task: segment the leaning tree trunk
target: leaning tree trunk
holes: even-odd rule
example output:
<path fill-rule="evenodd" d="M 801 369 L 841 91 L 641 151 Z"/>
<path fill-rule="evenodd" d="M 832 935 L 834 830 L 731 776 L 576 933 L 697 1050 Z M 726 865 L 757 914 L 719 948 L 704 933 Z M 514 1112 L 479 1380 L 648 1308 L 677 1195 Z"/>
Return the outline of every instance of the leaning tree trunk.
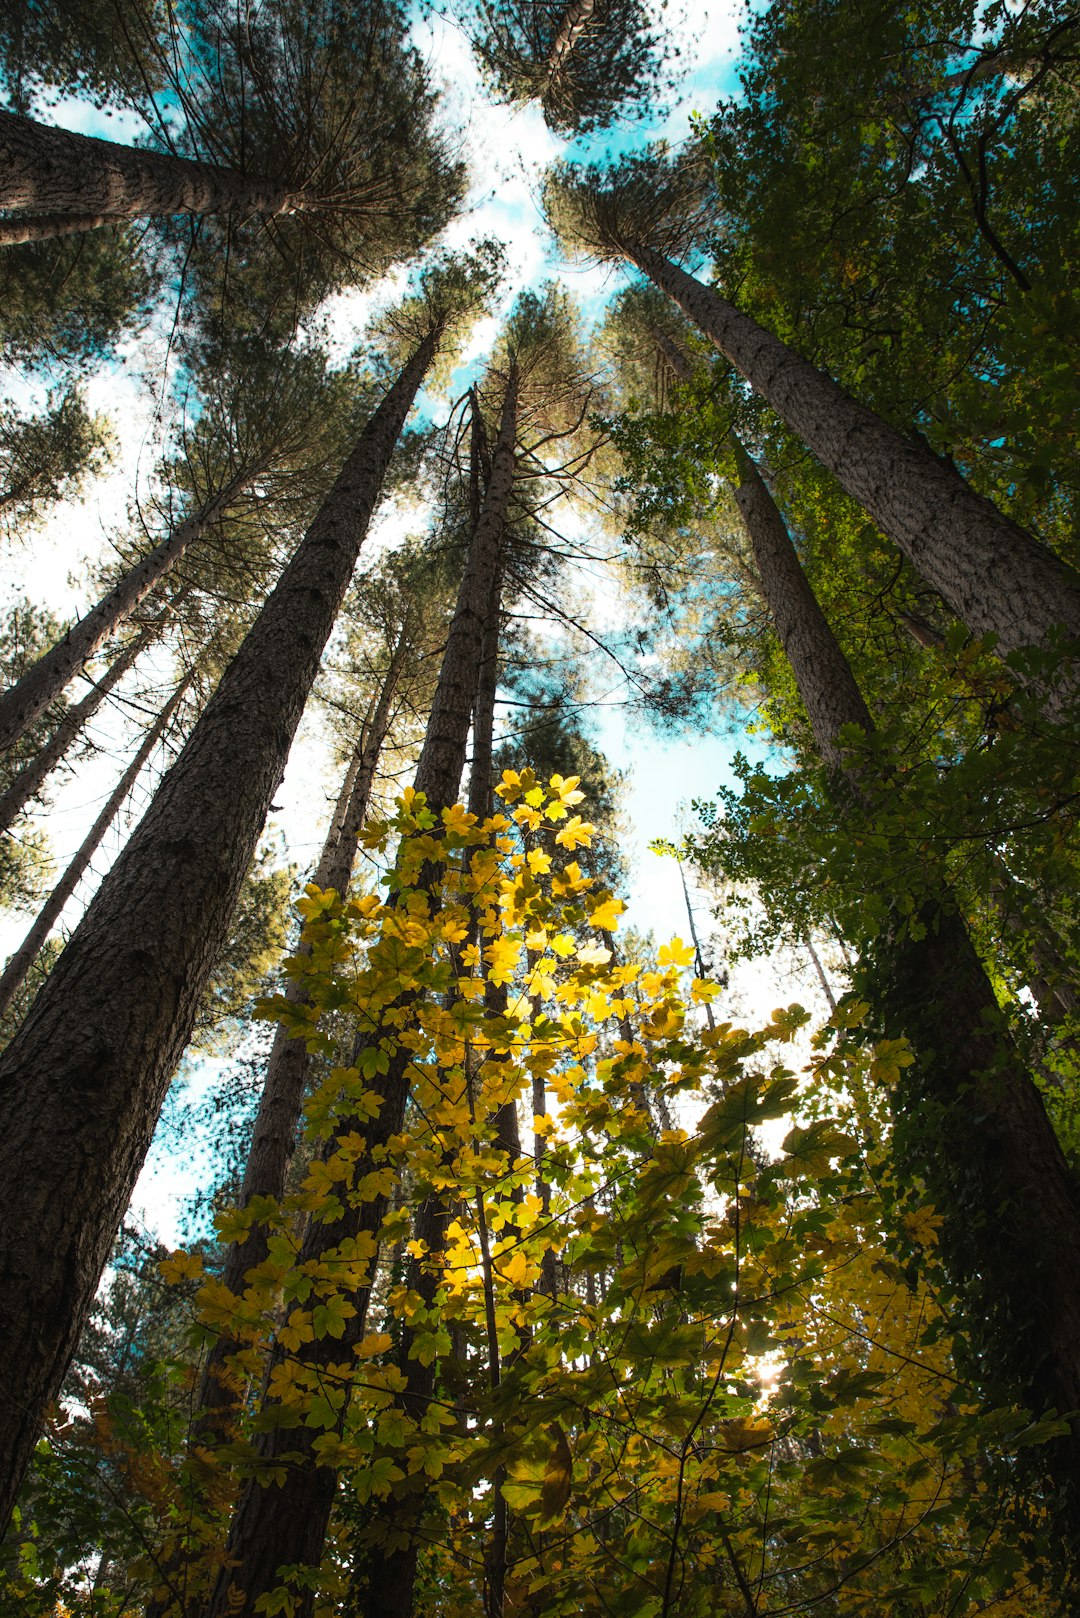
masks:
<path fill-rule="evenodd" d="M 17 774 L 11 784 L 0 796 L 0 832 L 7 830 L 41 787 L 107 697 L 146 649 L 160 634 L 169 615 L 165 611 L 133 637 L 82 699 L 67 709 L 53 734 Z"/>
<path fill-rule="evenodd" d="M 888 1032 L 908 1036 L 918 1058 L 898 1087 L 896 1101 L 898 1149 L 924 1181 L 943 1218 L 942 1245 L 964 1292 L 967 1318 L 977 1340 L 988 1321 L 991 1354 L 1036 1412 L 1052 1406 L 1061 1414 L 1080 1410 L 1080 1194 L 1039 1093 L 1016 1049 L 988 978 L 943 881 L 939 895 L 925 899 L 919 917 L 925 936 L 915 939 L 909 926 L 884 939 L 867 980 Z M 800 565 L 785 524 L 756 467 L 739 447 L 741 484 L 736 496 L 747 527 L 765 596 L 814 729 L 818 750 L 841 780 L 841 806 L 879 786 L 844 764 L 839 727 L 873 728 L 865 703 Z M 1080 1487 L 1080 1435 L 1074 1422 L 1071 1439 L 1056 1448 L 1056 1464 L 1075 1490 Z"/>
<path fill-rule="evenodd" d="M 726 300 L 715 288 L 706 286 L 646 244 L 629 241 L 619 247 L 681 309 L 864 508 L 975 635 L 995 634 L 1004 652 L 1042 643 L 1055 626 L 1080 636 L 1080 576 L 975 491 L 925 445 L 906 436 L 852 398 L 829 377 Z"/>
<path fill-rule="evenodd" d="M 0 219 L 0 247 L 139 218 L 214 214 L 271 216 L 299 209 L 303 199 L 273 179 L 255 176 L 161 152 L 132 147 L 46 125 L 8 111 L 0 111 L 0 209 L 9 210 L 12 217 Z"/>
<path fill-rule="evenodd" d="M 110 636 L 192 544 L 199 539 L 257 473 L 255 466 L 237 475 L 148 554 L 127 571 L 119 582 L 13 685 L 0 696 L 0 751 L 12 747 Z"/>
<path fill-rule="evenodd" d="M 270 1427 L 264 1435 L 262 1454 L 269 1466 L 285 1451 L 291 1457 L 280 1486 L 268 1486 L 255 1477 L 244 1482 L 235 1508 L 226 1547 L 226 1560 L 208 1607 L 209 1618 L 257 1618 L 261 1598 L 279 1586 L 281 1567 L 318 1568 L 338 1482 L 335 1468 L 318 1464 L 315 1429 Z M 518 388 L 516 367 L 511 367 L 492 464 L 492 474 L 463 575 L 414 783 L 436 813 L 456 799 L 464 764 L 484 626 L 514 476 Z M 401 1048 L 390 1058 L 389 1071 L 371 1082 L 381 1104 L 376 1115 L 341 1119 L 324 1150 L 330 1156 L 353 1130 L 361 1131 L 367 1144 L 354 1169 L 355 1184 L 374 1170 L 390 1139 L 402 1130 L 409 1091 L 409 1053 Z M 325 1273 L 358 1274 L 357 1239 L 379 1231 L 389 1200 L 382 1194 L 345 1209 L 335 1220 L 309 1222 L 299 1263 Z M 356 1310 L 340 1338 L 325 1337 L 300 1346 L 290 1357 L 317 1377 L 348 1360 L 365 1333 L 371 1269 L 364 1279 L 357 1279 L 349 1297 Z M 309 1615 L 314 1593 L 306 1586 L 299 1599 L 298 1618 Z"/>
<path fill-rule="evenodd" d="M 0 1017 L 6 1012 L 23 985 L 32 966 L 54 925 L 87 869 L 119 811 L 135 784 L 146 762 L 162 737 L 194 677 L 190 671 L 183 679 L 152 725 L 59 881 L 54 887 L 22 943 L 10 958 L 0 978 Z"/>
<path fill-rule="evenodd" d="M 268 1061 L 238 1205 L 245 1209 L 254 1197 L 282 1198 L 312 1067 L 305 1040 L 290 1038 L 283 1025 L 277 1029 Z M 359 832 L 365 820 L 381 751 L 388 731 L 394 699 L 403 674 L 408 647 L 404 630 L 398 641 L 379 694 L 361 728 L 312 881 L 316 886 L 346 895 L 352 875 Z M 233 1405 L 234 1396 L 222 1374 L 229 1356 L 241 1345 L 223 1333 L 212 1347 L 204 1367 L 195 1427 L 199 1431 L 211 1421 L 211 1413 Z M 242 1295 L 246 1273 L 268 1258 L 268 1233 L 264 1224 L 253 1224 L 244 1243 L 232 1242 L 227 1252 L 221 1278 L 232 1295 Z M 309 1005 L 309 997 L 301 979 L 291 980 L 285 997 L 294 1005 Z M 309 957 L 311 946 L 302 942 L 298 954 Z"/>
<path fill-rule="evenodd" d="M 24 1024 L 0 1058 L 0 1328 L 5 1399 L 0 1404 L 0 1529 L 5 1525 L 48 1404 L 58 1389 L 146 1152 L 172 1074 L 190 1034 L 199 1000 L 228 930 L 235 904 L 376 503 L 391 456 L 417 390 L 436 352 L 439 330 L 430 332 L 376 410 L 141 823 L 95 897 Z"/>

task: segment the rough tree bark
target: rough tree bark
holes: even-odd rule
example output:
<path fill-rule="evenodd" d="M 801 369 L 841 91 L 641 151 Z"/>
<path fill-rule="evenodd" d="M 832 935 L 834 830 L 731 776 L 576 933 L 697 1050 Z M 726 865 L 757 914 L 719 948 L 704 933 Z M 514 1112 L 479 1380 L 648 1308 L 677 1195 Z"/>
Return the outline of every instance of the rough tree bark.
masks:
<path fill-rule="evenodd" d="M 106 834 L 134 786 L 144 766 L 163 735 L 195 676 L 191 671 L 183 679 L 150 728 L 60 879 L 51 892 L 23 941 L 9 960 L 0 978 L 0 1017 L 6 1012 L 25 981 L 32 965 L 57 920 L 91 862 Z"/>
<path fill-rule="evenodd" d="M 941 1244 L 968 1296 L 969 1317 L 978 1332 L 984 1317 L 996 1322 L 995 1352 L 1004 1358 L 1022 1396 L 1037 1412 L 1052 1406 L 1062 1413 L 1080 1409 L 1080 1193 L 1037 1089 L 1014 1044 L 967 930 L 942 881 L 940 894 L 925 901 L 920 918 L 926 933 L 917 940 L 909 928 L 882 943 L 879 964 L 868 980 L 887 1032 L 908 1036 L 918 1058 L 897 1089 L 896 1110 L 903 1151 L 922 1175 L 944 1221 Z M 874 729 L 867 707 L 798 560 L 783 520 L 753 463 L 740 446 L 738 498 L 769 609 L 812 723 L 817 748 L 841 781 L 840 805 L 873 790 L 868 777 L 845 766 L 838 731 L 845 724 Z M 1080 1434 L 1074 1422 L 1071 1439 L 1054 1446 L 1057 1466 L 1075 1489 L 1080 1488 Z"/>
<path fill-rule="evenodd" d="M 282 1025 L 278 1027 L 270 1053 L 239 1199 L 242 1209 L 256 1196 L 283 1197 L 311 1071 L 311 1059 L 304 1041 L 290 1038 Z M 366 817 L 379 760 L 390 722 L 394 699 L 403 674 L 409 644 L 403 630 L 380 690 L 360 730 L 312 882 L 319 887 L 347 894 L 355 859 L 358 835 Z M 221 1376 L 227 1357 L 240 1345 L 223 1334 L 208 1353 L 203 1373 L 195 1425 L 200 1428 L 211 1411 L 232 1405 L 235 1396 Z M 266 1226 L 255 1223 L 243 1243 L 231 1242 L 220 1278 L 233 1295 L 242 1295 L 246 1273 L 268 1257 Z M 302 980 L 293 979 L 285 996 L 294 1005 L 310 1004 Z M 299 955 L 310 955 L 310 946 L 301 942 Z"/>
<path fill-rule="evenodd" d="M 0 208 L 11 211 L 13 217 L 0 220 L 0 247 L 133 219 L 193 214 L 276 215 L 300 209 L 304 200 L 275 181 L 160 152 L 132 147 L 42 124 L 9 111 L 0 111 Z"/>
<path fill-rule="evenodd" d="M 258 467 L 251 467 L 236 475 L 215 495 L 126 573 L 116 585 L 47 652 L 34 663 L 21 678 L 0 696 L 0 750 L 12 747 L 116 629 L 128 617 L 162 577 L 204 533 L 243 488 L 257 475 Z"/>
<path fill-rule="evenodd" d="M 364 1618 L 412 1618 L 419 1542 L 416 1532 L 423 1523 L 423 1476 L 406 1479 L 405 1489 L 386 1503 L 384 1516 L 394 1535 L 408 1535 L 404 1544 L 374 1545 L 369 1556 Z M 495 694 L 499 683 L 499 623 L 502 606 L 502 557 L 491 581 L 491 596 L 481 645 L 473 708 L 473 758 L 470 765 L 470 793 L 467 810 L 483 821 L 492 813 L 492 753 L 494 749 Z M 412 1234 L 428 1246 L 425 1259 L 411 1259 L 406 1284 L 430 1310 L 442 1283 L 442 1259 L 453 1209 L 446 1192 L 430 1192 L 419 1208 Z M 396 1361 L 406 1383 L 400 1399 L 408 1417 L 419 1423 L 436 1390 L 436 1360 L 424 1365 L 413 1353 L 416 1333 L 406 1319 Z M 521 1149 L 518 1141 L 517 1108 L 510 1105 L 495 1112 L 495 1141 L 517 1159 Z M 473 428 L 473 461 L 478 450 L 478 432 Z M 469 943 L 476 943 L 476 924 L 472 924 Z M 505 988 L 500 1005 L 493 1010 L 505 1010 Z M 479 407 L 473 394 L 474 414 Z"/>
<path fill-rule="evenodd" d="M 563 13 L 547 61 L 547 75 L 549 91 L 566 71 L 574 50 L 591 23 L 596 10 L 596 0 L 570 0 Z"/>
<path fill-rule="evenodd" d="M 645 243 L 622 241 L 619 249 L 671 298 L 863 507 L 975 635 L 995 634 L 1003 651 L 1040 644 L 1055 626 L 1080 636 L 1080 576 L 968 486 L 956 471 L 942 463 L 926 445 L 905 436 L 847 394 L 832 379 L 728 302 L 715 288 L 704 285 Z"/>
<path fill-rule="evenodd" d="M 393 450 L 417 390 L 437 349 L 438 330 L 423 341 L 373 415 L 143 820 L 97 893 L 24 1024 L 0 1058 L 0 1287 L 6 1303 L 0 1325 L 0 1530 L 6 1525 L 23 1470 L 39 1434 L 45 1406 L 56 1394 L 143 1159 L 172 1074 L 190 1033 L 202 991 L 227 932 L 238 895 L 372 515 Z"/>
<path fill-rule="evenodd" d="M 210 1599 L 207 1618 L 256 1618 L 259 1599 L 278 1586 L 281 1566 L 319 1566 L 337 1485 L 337 1471 L 316 1461 L 314 1428 L 270 1428 L 262 1446 L 268 1463 L 285 1450 L 293 1457 L 281 1486 L 269 1487 L 255 1479 L 245 1481 L 235 1507 L 226 1548 L 226 1561 Z M 518 387 L 516 367 L 511 367 L 492 464 L 492 473 L 460 586 L 414 784 L 436 812 L 454 803 L 464 765 L 484 624 L 514 475 Z M 371 1086 L 382 1102 L 376 1118 L 343 1119 L 325 1148 L 329 1155 L 336 1150 L 339 1136 L 359 1127 L 367 1145 L 354 1170 L 356 1181 L 371 1172 L 391 1137 L 402 1129 L 409 1092 L 408 1053 L 402 1050 Z M 301 1254 L 301 1265 L 337 1263 L 353 1270 L 356 1238 L 379 1230 L 389 1199 L 383 1195 L 346 1209 L 339 1218 L 326 1222 L 310 1221 Z M 365 1332 L 370 1287 L 363 1283 L 350 1296 L 357 1313 L 346 1322 L 344 1335 L 303 1344 L 292 1356 L 316 1371 L 346 1362 Z M 296 1618 L 308 1618 L 314 1594 L 309 1588 L 302 1593 Z"/>

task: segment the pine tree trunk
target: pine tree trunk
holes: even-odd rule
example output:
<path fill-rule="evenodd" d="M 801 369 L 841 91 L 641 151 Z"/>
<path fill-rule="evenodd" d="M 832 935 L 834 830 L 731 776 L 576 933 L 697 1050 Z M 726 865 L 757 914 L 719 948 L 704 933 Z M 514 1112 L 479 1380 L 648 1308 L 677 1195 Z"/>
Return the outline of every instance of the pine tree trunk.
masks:
<path fill-rule="evenodd" d="M 226 1562 L 208 1606 L 209 1618 L 256 1618 L 259 1599 L 279 1585 L 279 1567 L 320 1565 L 338 1478 L 333 1467 L 317 1464 L 313 1428 L 270 1428 L 262 1444 L 267 1463 L 286 1451 L 292 1457 L 281 1486 L 268 1487 L 253 1479 L 244 1483 L 235 1508 L 226 1549 Z M 460 787 L 492 577 L 496 565 L 514 477 L 518 389 L 516 368 L 511 369 L 484 507 L 473 535 L 414 783 L 436 812 L 454 802 Z M 331 1156 L 341 1137 L 358 1127 L 367 1146 L 354 1171 L 357 1182 L 372 1170 L 390 1138 L 402 1130 L 409 1090 L 408 1053 L 401 1050 L 390 1059 L 389 1071 L 371 1083 L 382 1104 L 375 1118 L 343 1119 L 325 1149 Z M 379 1230 L 389 1201 L 381 1195 L 346 1210 L 331 1222 L 310 1220 L 300 1258 L 301 1266 L 322 1266 L 335 1261 L 354 1267 L 357 1237 Z M 291 1357 L 316 1373 L 347 1361 L 365 1332 L 370 1283 L 358 1287 L 350 1296 L 357 1314 L 346 1322 L 343 1338 L 322 1338 L 297 1349 Z M 297 1609 L 297 1618 L 309 1618 L 313 1596 L 307 1589 Z"/>
<path fill-rule="evenodd" d="M 808 713 L 819 752 L 829 769 L 840 770 L 844 760 L 838 732 L 846 725 L 856 725 L 868 736 L 875 727 L 847 660 L 823 614 L 800 563 L 782 517 L 753 462 L 732 433 L 740 480 L 735 496 L 751 542 L 755 562 L 770 613 Z"/>
<path fill-rule="evenodd" d="M 125 621 L 161 578 L 203 534 L 258 471 L 254 466 L 238 475 L 125 574 L 115 586 L 13 685 L 0 696 L 0 751 L 12 747 L 116 629 Z"/>
<path fill-rule="evenodd" d="M 995 634 L 1003 651 L 1040 644 L 1057 625 L 1073 636 L 1080 635 L 1080 576 L 968 486 L 957 472 L 941 463 L 927 446 L 907 437 L 851 397 L 821 371 L 705 285 L 643 243 L 624 242 L 621 249 L 682 310 L 862 506 L 975 635 Z"/>
<path fill-rule="evenodd" d="M 279 1025 L 270 1053 L 238 1204 L 245 1209 L 255 1196 L 282 1198 L 311 1071 L 311 1059 L 303 1039 L 292 1039 Z M 383 684 L 357 739 L 312 882 L 346 896 L 356 855 L 357 837 L 365 819 L 381 753 L 389 726 L 394 699 L 404 668 L 408 642 L 402 632 Z M 240 1346 L 225 1334 L 212 1347 L 204 1367 L 195 1427 L 200 1430 L 209 1412 L 233 1405 L 233 1394 L 221 1376 L 227 1357 Z M 236 1297 L 243 1293 L 246 1273 L 268 1258 L 266 1226 L 256 1223 L 243 1243 L 230 1243 L 220 1279 Z M 294 1005 L 311 1004 L 301 980 L 291 980 L 285 997 Z M 311 955 L 310 945 L 300 943 L 299 956 Z"/>
<path fill-rule="evenodd" d="M 194 678 L 193 672 L 184 677 L 146 735 L 59 881 L 53 889 L 22 943 L 9 960 L 0 978 L 0 1017 L 6 1012 L 25 981 L 28 973 L 54 925 L 87 869 L 119 811 L 135 784 L 145 764 L 160 740 Z"/>
<path fill-rule="evenodd" d="M 930 1197 L 943 1217 L 942 1247 L 965 1296 L 967 1320 L 976 1340 L 989 1328 L 986 1372 L 990 1381 L 1005 1372 L 1037 1414 L 1050 1407 L 1062 1413 L 1080 1410 L 1080 1193 L 1038 1091 L 1017 1051 L 965 925 L 943 883 L 940 895 L 926 900 L 917 919 L 926 930 L 921 939 L 905 924 L 884 936 L 863 983 L 890 1035 L 906 1035 L 917 1057 L 899 1085 L 894 1104 L 899 1155 L 926 1181 Z M 743 483 L 737 494 L 768 605 L 813 726 L 819 752 L 839 773 L 844 767 L 837 731 L 846 724 L 872 730 L 868 709 L 803 573 L 782 519 L 750 458 L 740 453 Z M 1071 1439 L 1054 1446 L 1055 1463 L 1074 1489 L 1080 1488 L 1080 1432 L 1074 1423 Z M 860 796 L 870 785 L 862 774 L 848 782 Z"/>
<path fill-rule="evenodd" d="M 48 1401 L 56 1394 L 145 1154 L 170 1080 L 190 1034 L 199 1001 L 221 946 L 326 644 L 343 599 L 399 433 L 436 349 L 438 332 L 430 333 L 378 407 L 126 849 L 109 873 L 24 1023 L 0 1059 L 0 1293 L 5 1299 L 0 1345 L 8 1398 L 0 1404 L 0 1525 L 6 1523 Z"/>
<path fill-rule="evenodd" d="M 419 1544 L 417 1533 L 423 1522 L 424 1500 L 417 1492 L 427 1480 L 413 1476 L 386 1506 L 387 1526 L 394 1537 L 407 1536 L 404 1544 L 372 1546 L 368 1555 L 364 1618 L 412 1618 Z M 482 821 L 492 813 L 492 785 L 493 725 L 496 694 L 502 564 L 500 559 L 495 568 L 481 644 L 472 719 L 472 758 L 470 766 L 468 810 Z M 441 1261 L 452 1211 L 445 1191 L 426 1196 L 414 1221 L 413 1237 L 426 1243 L 425 1258 L 410 1257 L 407 1287 L 419 1296 L 425 1308 L 431 1309 L 442 1278 Z M 436 1362 L 422 1363 L 413 1353 L 415 1333 L 408 1321 L 403 1322 L 396 1364 L 406 1383 L 399 1399 L 410 1418 L 419 1424 L 436 1388 Z M 474 533 L 482 510 L 481 489 L 490 482 L 491 468 L 487 459 L 482 414 L 473 388 L 470 469 L 470 524 Z M 468 941 L 476 942 L 475 920 Z"/>
<path fill-rule="evenodd" d="M 592 21 L 596 8 L 596 0 L 570 0 L 561 16 L 547 62 L 548 93 L 567 68 L 574 50 Z"/>
<path fill-rule="evenodd" d="M 0 246 L 61 234 L 61 220 L 70 219 L 79 230 L 136 218 L 215 214 L 272 216 L 297 209 L 302 200 L 275 181 L 163 153 L 127 146 L 43 124 L 0 109 L 0 208 L 12 211 L 13 218 L 0 220 Z"/>
<path fill-rule="evenodd" d="M 156 639 L 165 621 L 164 614 L 132 638 L 82 700 L 67 709 L 53 734 L 20 771 L 9 786 L 0 796 L 0 832 L 9 829 L 104 701 L 148 646 Z"/>

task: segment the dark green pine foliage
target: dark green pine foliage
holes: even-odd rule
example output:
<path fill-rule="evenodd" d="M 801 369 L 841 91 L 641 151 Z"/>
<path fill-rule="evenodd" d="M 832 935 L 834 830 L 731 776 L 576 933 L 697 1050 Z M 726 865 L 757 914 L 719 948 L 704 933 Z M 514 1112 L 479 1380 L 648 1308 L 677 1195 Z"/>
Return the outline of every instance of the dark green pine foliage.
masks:
<path fill-rule="evenodd" d="M 1010 514 L 1075 561 L 1078 417 L 1074 382 L 1078 364 L 1080 243 L 1074 180 L 1080 160 L 1078 20 L 1075 9 L 1057 0 L 1034 7 L 973 7 L 964 0 L 907 8 L 860 0 L 842 7 L 813 0 L 763 8 L 748 23 L 741 74 L 745 95 L 721 105 L 710 126 L 708 144 L 724 219 L 718 258 L 720 279 L 739 290 L 741 305 L 900 425 L 910 424 Z"/>
<path fill-rule="evenodd" d="M 140 234 L 134 227 L 118 226 L 89 233 L 10 246 L 0 252 L 0 348 L 6 361 L 34 371 L 49 371 L 55 366 L 84 373 L 109 360 L 123 335 L 135 336 L 144 325 L 160 283 L 157 270 L 141 247 Z"/>
<path fill-rule="evenodd" d="M 100 470 L 107 459 L 110 436 L 105 418 L 91 414 L 77 389 L 73 388 L 50 396 L 43 411 L 22 415 L 10 406 L 0 406 L 0 531 L 10 538 L 25 538 L 55 500 L 76 495 L 91 475 Z"/>
<path fill-rule="evenodd" d="M 568 136 L 588 134 L 618 120 L 655 117 L 657 102 L 669 86 L 675 50 L 653 25 L 641 0 L 513 0 L 507 5 L 480 0 L 465 16 L 474 50 L 494 94 L 515 105 L 538 101 L 548 125 L 556 133 Z"/>

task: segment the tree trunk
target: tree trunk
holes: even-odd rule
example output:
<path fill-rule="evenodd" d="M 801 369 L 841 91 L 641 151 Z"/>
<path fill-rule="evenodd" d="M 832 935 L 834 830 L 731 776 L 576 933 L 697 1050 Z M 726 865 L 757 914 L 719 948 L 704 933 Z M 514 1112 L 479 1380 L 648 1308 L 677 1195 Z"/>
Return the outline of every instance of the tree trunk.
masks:
<path fill-rule="evenodd" d="M 404 1489 L 387 1504 L 388 1525 L 394 1536 L 407 1535 L 405 1544 L 372 1547 L 368 1557 L 364 1618 L 411 1618 L 424 1500 L 416 1491 L 424 1486 L 424 1478 L 406 1478 Z M 497 682 L 502 563 L 500 558 L 495 567 L 480 649 L 472 717 L 472 749 L 468 809 L 482 821 L 492 813 L 492 784 L 493 724 Z M 414 1237 L 427 1243 L 425 1258 L 410 1258 L 407 1285 L 430 1310 L 442 1279 L 440 1263 L 452 1211 L 446 1192 L 431 1192 L 424 1200 L 414 1221 Z M 410 1418 L 419 1424 L 435 1390 L 436 1361 L 424 1364 L 413 1355 L 415 1333 L 407 1320 L 403 1325 L 396 1362 L 406 1384 L 399 1400 Z M 491 470 L 478 399 L 473 388 L 470 466 L 470 511 L 474 533 L 482 511 L 481 490 L 490 482 Z M 469 942 L 476 943 L 475 910 Z"/>
<path fill-rule="evenodd" d="M 311 1058 L 303 1039 L 292 1039 L 279 1025 L 270 1052 L 238 1205 L 245 1209 L 254 1196 L 282 1198 L 311 1071 Z M 354 864 L 358 834 L 366 817 L 378 762 L 389 726 L 393 702 L 404 668 L 408 644 L 403 630 L 378 696 L 358 736 L 312 882 L 346 896 Z M 204 1369 L 194 1426 L 200 1429 L 208 1412 L 233 1405 L 234 1397 L 221 1375 L 227 1357 L 241 1345 L 225 1334 L 211 1348 Z M 243 1243 L 233 1242 L 227 1252 L 221 1279 L 236 1297 L 243 1293 L 246 1273 L 268 1257 L 267 1227 L 256 1223 Z M 292 979 L 285 998 L 297 1006 L 311 1003 L 301 980 Z M 299 956 L 311 955 L 310 945 L 301 942 Z"/>
<path fill-rule="evenodd" d="M 62 234 L 62 221 L 71 219 L 73 228 L 86 229 L 130 219 L 193 214 L 276 215 L 298 209 L 302 200 L 275 181 L 160 152 L 128 146 L 50 126 L 8 111 L 0 111 L 0 206 L 15 215 L 0 222 L 0 246 Z"/>
<path fill-rule="evenodd" d="M 338 1478 L 334 1468 L 317 1463 L 313 1428 L 270 1428 L 262 1443 L 268 1464 L 285 1451 L 292 1457 L 281 1486 L 269 1487 L 252 1478 L 244 1483 L 232 1516 L 224 1566 L 208 1605 L 209 1618 L 257 1618 L 257 1602 L 279 1584 L 279 1567 L 320 1565 Z M 518 388 L 516 367 L 511 368 L 493 460 L 492 474 L 463 575 L 414 783 L 435 812 L 452 804 L 459 792 L 491 585 L 514 479 Z M 388 1140 L 402 1130 L 409 1090 L 409 1053 L 400 1049 L 390 1058 L 389 1071 L 371 1082 L 382 1103 L 375 1118 L 343 1118 L 324 1150 L 332 1156 L 341 1138 L 357 1127 L 365 1137 L 366 1149 L 354 1168 L 356 1182 L 372 1171 Z M 356 1239 L 379 1230 L 389 1202 L 385 1194 L 347 1208 L 333 1221 L 310 1220 L 300 1258 L 300 1266 L 323 1267 L 336 1261 L 346 1275 L 357 1270 Z M 302 1346 L 291 1357 L 318 1373 L 347 1361 L 365 1332 L 371 1270 L 367 1280 L 357 1284 L 350 1297 L 356 1310 L 341 1338 L 323 1338 Z M 310 1615 L 313 1592 L 306 1588 L 298 1604 L 298 1618 Z"/>
<path fill-rule="evenodd" d="M 830 770 L 840 771 L 844 757 L 838 734 L 845 725 L 856 725 L 868 736 L 875 726 L 848 663 L 825 618 L 800 563 L 782 517 L 751 458 L 732 434 L 740 480 L 735 496 L 746 527 L 769 610 L 808 713 L 819 752 Z"/>
<path fill-rule="evenodd" d="M 975 635 L 996 634 L 1003 652 L 1038 644 L 1058 625 L 1072 636 L 1080 635 L 1080 576 L 973 490 L 923 444 L 905 436 L 842 390 L 833 380 L 724 299 L 716 289 L 702 284 L 652 248 L 638 242 L 623 242 L 620 249 L 673 300 L 872 517 Z"/>
<path fill-rule="evenodd" d="M 206 530 L 259 471 L 254 466 L 238 475 L 146 556 L 129 569 L 120 581 L 12 686 L 0 696 L 0 750 L 12 747 L 85 664 L 183 554 Z"/>
<path fill-rule="evenodd" d="M 166 620 L 166 614 L 162 614 L 133 637 L 83 699 L 66 710 L 52 736 L 18 773 L 8 788 L 0 796 L 0 832 L 9 829 L 104 701 L 148 646 L 155 640 Z"/>
<path fill-rule="evenodd" d="M 9 960 L 0 979 L 0 1017 L 6 1012 L 23 984 L 32 965 L 53 927 L 89 865 L 119 811 L 135 784 L 145 764 L 164 733 L 195 675 L 188 672 L 149 730 L 59 881 L 50 894 L 22 943 Z"/>
<path fill-rule="evenodd" d="M 7 1397 L 0 1405 L 0 1526 L 5 1525 L 47 1404 L 56 1394 L 151 1138 L 172 1074 L 186 1044 L 204 987 L 227 933 L 238 895 L 350 578 L 399 433 L 436 349 L 438 331 L 431 331 L 374 414 L 139 827 L 105 880 L 24 1024 L 0 1058 L 0 1288 L 5 1300 L 0 1345 Z"/>
<path fill-rule="evenodd" d="M 966 1318 L 974 1337 L 990 1338 L 982 1360 L 989 1381 L 1004 1371 L 1037 1414 L 1052 1407 L 1062 1414 L 1080 1409 L 1080 1194 L 1035 1084 L 1019 1056 L 969 934 L 943 882 L 940 893 L 924 900 L 918 919 L 926 932 L 918 939 L 907 925 L 884 937 L 863 981 L 889 1033 L 908 1037 L 918 1058 L 902 1079 L 895 1098 L 897 1150 L 926 1181 L 930 1196 L 943 1216 L 942 1247 L 966 1296 Z M 844 768 L 838 730 L 845 725 L 873 729 L 867 708 L 801 568 L 779 511 L 745 452 L 739 451 L 743 483 L 737 494 L 767 601 L 811 721 L 819 751 L 839 775 Z M 1057 1466 L 1075 1491 L 1080 1485 L 1080 1433 L 1074 1423 L 1070 1439 L 1053 1446 Z M 860 795 L 869 785 L 864 772 L 847 783 Z"/>
<path fill-rule="evenodd" d="M 566 70 L 578 42 L 591 23 L 596 9 L 596 0 L 570 0 L 561 17 L 547 61 L 548 93 Z"/>

